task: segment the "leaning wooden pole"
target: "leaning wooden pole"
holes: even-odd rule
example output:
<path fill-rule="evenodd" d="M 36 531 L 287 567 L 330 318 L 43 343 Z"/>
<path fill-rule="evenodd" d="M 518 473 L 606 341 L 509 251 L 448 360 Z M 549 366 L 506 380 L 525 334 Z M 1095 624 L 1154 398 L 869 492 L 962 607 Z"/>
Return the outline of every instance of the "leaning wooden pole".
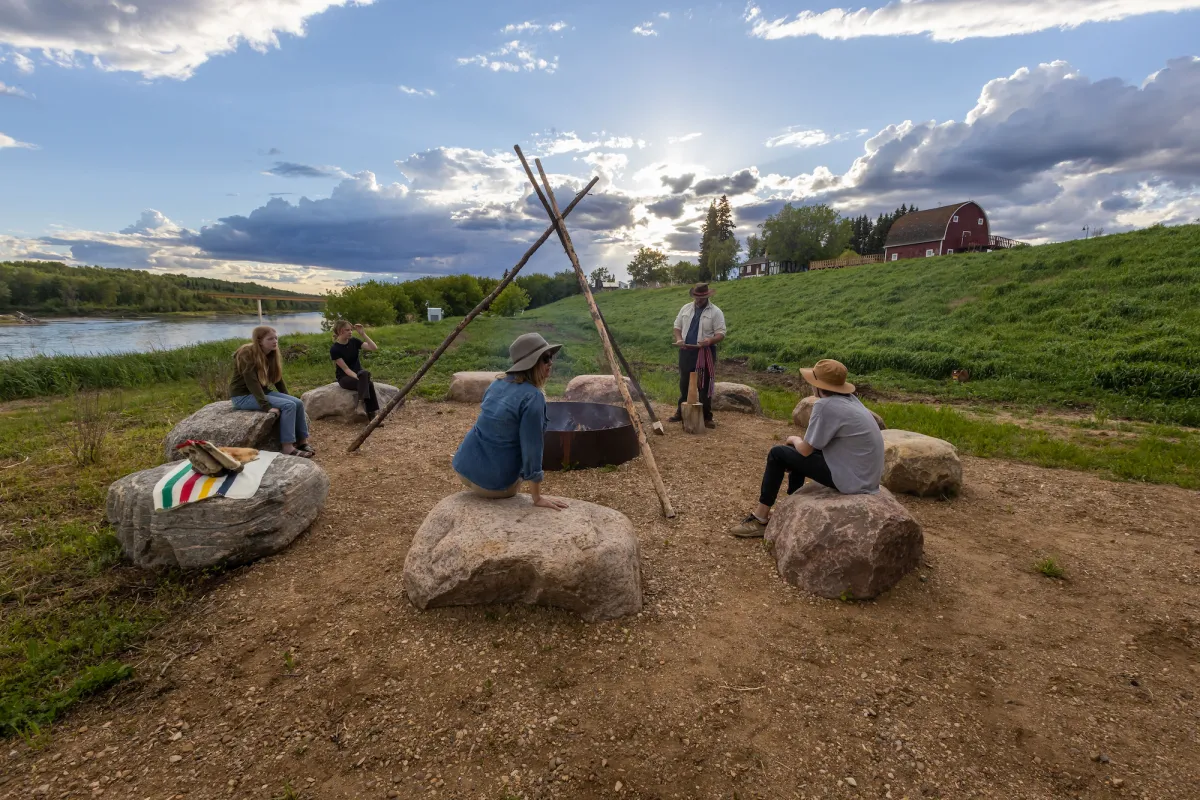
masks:
<path fill-rule="evenodd" d="M 403 404 L 408 394 L 470 322 L 481 313 L 486 311 L 503 290 L 514 280 L 520 270 L 540 247 L 555 232 L 557 225 L 551 224 L 533 244 L 500 282 L 455 328 L 409 380 L 355 439 L 348 448 L 347 452 L 355 452 L 361 445 L 391 412 Z M 591 180 L 576 196 L 564 211 L 564 218 L 588 194 L 598 181 L 598 177 Z"/>
<path fill-rule="evenodd" d="M 590 310 L 592 318 L 599 334 L 609 365 L 636 433 L 641 451 L 649 471 L 664 514 L 668 518 L 674 518 L 675 514 L 635 406 L 616 359 L 606 326 L 603 321 L 571 240 L 547 177 L 539 159 L 535 161 L 545 192 L 539 186 L 519 146 L 515 150 L 539 198 L 557 230 L 560 240 L 571 262 Z"/>

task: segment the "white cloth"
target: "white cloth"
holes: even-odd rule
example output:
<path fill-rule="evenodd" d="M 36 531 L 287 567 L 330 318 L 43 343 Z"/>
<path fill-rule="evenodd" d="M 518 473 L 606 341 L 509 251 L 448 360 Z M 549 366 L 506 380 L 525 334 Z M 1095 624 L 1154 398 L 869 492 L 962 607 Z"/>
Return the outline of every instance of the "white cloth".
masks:
<path fill-rule="evenodd" d="M 709 339 L 718 334 L 726 334 L 726 325 L 723 312 L 710 301 L 700 312 L 701 316 L 697 341 Z M 681 331 L 683 336 L 686 336 L 690 328 L 696 309 L 694 302 L 689 302 L 681 308 L 674 323 L 674 328 Z"/>
<path fill-rule="evenodd" d="M 257 492 L 266 471 L 279 453 L 272 451 L 259 451 L 258 458 L 245 464 L 239 473 L 208 476 L 196 472 L 188 461 L 183 461 L 177 469 L 168 470 L 156 484 L 154 490 L 154 507 L 156 511 L 169 510 L 191 502 L 218 496 L 230 499 L 249 499 Z"/>

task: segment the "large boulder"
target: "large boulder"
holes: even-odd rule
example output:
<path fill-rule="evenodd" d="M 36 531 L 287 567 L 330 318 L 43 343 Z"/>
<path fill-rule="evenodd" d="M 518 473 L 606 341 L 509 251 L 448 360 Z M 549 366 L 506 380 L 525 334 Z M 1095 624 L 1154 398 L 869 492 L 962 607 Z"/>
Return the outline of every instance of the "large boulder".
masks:
<path fill-rule="evenodd" d="M 811 415 L 812 409 L 818 399 L 814 394 L 801 399 L 794 408 L 792 415 L 792 421 L 795 426 L 799 428 L 802 436 L 806 432 Z M 881 431 L 886 430 L 887 427 L 882 417 L 873 411 L 870 412 Z"/>
<path fill-rule="evenodd" d="M 229 400 L 210 403 L 177 424 L 167 436 L 164 443 L 164 456 L 167 461 L 178 460 L 184 458 L 174 447 L 189 439 L 204 439 L 218 446 L 243 447 L 277 451 L 281 449 L 278 420 L 275 415 L 257 411 L 243 411 L 234 408 Z"/>
<path fill-rule="evenodd" d="M 559 511 L 534 507 L 527 494 L 501 500 L 487 500 L 465 491 L 443 499 L 428 515 L 415 535 L 405 560 L 403 578 L 407 594 L 417 608 L 515 602 L 559 607 L 574 611 L 590 622 L 638 612 L 643 607 L 639 545 L 631 521 L 616 510 L 573 499 L 567 509 Z"/>
<path fill-rule="evenodd" d="M 961 462 L 956 447 L 947 441 L 917 433 L 895 429 L 882 431 L 885 445 L 885 466 L 882 482 L 890 491 L 926 497 L 955 495 L 961 490 L 963 477 Z"/>
<path fill-rule="evenodd" d="M 310 419 L 323 419 L 332 418 L 346 422 L 364 422 L 368 419 L 357 392 L 345 389 L 335 382 L 317 388 L 304 393 L 301 398 Z M 400 391 L 396 386 L 375 382 L 376 395 L 382 408 Z"/>
<path fill-rule="evenodd" d="M 447 397 L 449 401 L 476 403 L 481 402 L 484 394 L 491 383 L 495 381 L 500 373 L 493 371 L 469 371 L 465 372 L 456 372 L 452 377 Z"/>
<path fill-rule="evenodd" d="M 765 532 L 765 540 L 775 558 L 779 574 L 788 582 L 804 590 L 826 598 L 871 599 L 893 587 L 904 575 L 919 565 L 923 551 L 923 533 L 920 525 L 885 487 L 874 495 L 844 495 L 816 483 L 809 483 L 777 504 Z"/>
<path fill-rule="evenodd" d="M 154 511 L 153 487 L 162 476 L 179 465 L 167 464 L 123 477 L 109 487 L 106 506 L 107 516 L 127 557 L 138 567 L 200 569 L 209 567 L 238 565 L 281 551 L 313 523 L 323 507 L 331 483 L 323 468 L 305 458 L 280 455 L 267 468 L 257 493 L 250 499 L 209 498 L 162 511 Z"/>
<path fill-rule="evenodd" d="M 749 386 L 737 383 L 717 381 L 714 386 L 714 392 L 712 400 L 712 410 L 717 411 L 731 411 L 752 414 L 762 414 L 761 404 L 756 390 Z"/>
<path fill-rule="evenodd" d="M 611 375 L 595 374 L 593 375 L 580 375 L 571 379 L 564 392 L 564 400 L 576 402 L 588 402 L 622 406 L 624 402 L 615 378 Z M 623 377 L 631 398 L 636 402 L 640 402 L 641 396 L 628 377 Z"/>

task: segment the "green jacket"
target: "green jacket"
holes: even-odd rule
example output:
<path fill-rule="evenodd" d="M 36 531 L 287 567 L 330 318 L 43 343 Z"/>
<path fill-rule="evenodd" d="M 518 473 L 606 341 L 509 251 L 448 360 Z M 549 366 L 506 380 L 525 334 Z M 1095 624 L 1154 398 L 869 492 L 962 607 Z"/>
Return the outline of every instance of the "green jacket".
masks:
<path fill-rule="evenodd" d="M 235 356 L 235 370 L 229 384 L 229 394 L 231 398 L 239 396 L 253 395 L 264 412 L 269 411 L 272 407 L 266 396 L 266 392 L 270 389 L 269 385 L 260 385 L 256 368 L 252 361 L 245 359 L 240 359 Z M 289 393 L 282 377 L 274 385 L 276 390 L 284 394 Z"/>

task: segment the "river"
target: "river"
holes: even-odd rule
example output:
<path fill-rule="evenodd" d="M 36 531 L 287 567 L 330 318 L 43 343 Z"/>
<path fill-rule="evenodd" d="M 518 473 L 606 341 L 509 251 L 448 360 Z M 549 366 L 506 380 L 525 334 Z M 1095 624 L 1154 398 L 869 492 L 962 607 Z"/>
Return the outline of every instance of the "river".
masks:
<path fill-rule="evenodd" d="M 90 355 L 114 353 L 143 352 L 177 348 L 201 342 L 238 338 L 248 340 L 252 330 L 258 323 L 258 315 L 228 315 L 205 317 L 172 316 L 120 319 L 92 317 L 53 318 L 40 325 L 0 325 L 0 358 L 24 358 L 36 355 Z M 281 334 L 320 332 L 322 315 L 316 312 L 266 316 L 265 321 Z"/>

